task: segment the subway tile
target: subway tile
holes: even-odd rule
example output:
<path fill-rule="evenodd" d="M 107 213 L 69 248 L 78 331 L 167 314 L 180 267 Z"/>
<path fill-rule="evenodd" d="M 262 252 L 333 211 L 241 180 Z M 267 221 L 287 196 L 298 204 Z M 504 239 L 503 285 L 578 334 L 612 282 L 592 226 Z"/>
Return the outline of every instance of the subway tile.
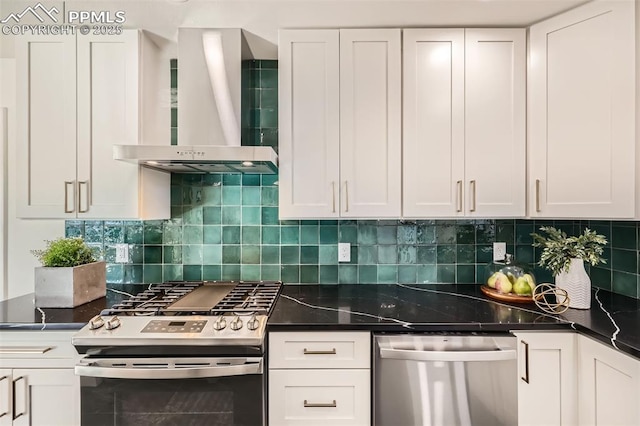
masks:
<path fill-rule="evenodd" d="M 262 225 L 278 225 L 278 209 L 275 207 L 262 207 L 261 212 Z"/>
<path fill-rule="evenodd" d="M 222 208 L 218 206 L 204 206 L 203 209 L 203 225 L 218 225 L 222 223 Z"/>
<path fill-rule="evenodd" d="M 299 264 L 300 260 L 299 256 L 300 252 L 299 246 L 281 246 L 281 250 L 280 254 L 281 258 L 281 262 L 284 266 L 284 264 Z"/>
<path fill-rule="evenodd" d="M 515 258 L 518 262 L 525 263 L 534 263 L 534 251 L 532 245 L 516 245 L 514 254 Z"/>
<path fill-rule="evenodd" d="M 203 265 L 218 265 L 222 264 L 222 245 L 204 245 L 202 252 L 203 261 Z"/>
<path fill-rule="evenodd" d="M 224 207 L 231 206 L 238 206 L 241 204 L 242 194 L 242 186 L 223 186 L 222 191 L 222 202 Z"/>
<path fill-rule="evenodd" d="M 182 234 L 183 232 L 182 226 L 178 225 L 169 224 L 165 224 L 163 228 L 163 232 L 162 243 L 166 245 L 170 244 L 171 245 L 175 245 L 182 244 L 183 238 Z"/>
<path fill-rule="evenodd" d="M 515 242 L 518 246 L 518 244 L 532 244 L 533 240 L 530 234 L 538 231 L 534 229 L 533 222 L 529 221 L 516 221 L 515 230 Z"/>
<path fill-rule="evenodd" d="M 202 206 L 187 206 L 183 206 L 183 212 L 182 217 L 184 225 L 203 225 L 203 210 Z"/>
<path fill-rule="evenodd" d="M 398 265 L 378 265 L 378 283 L 385 284 L 392 284 L 398 282 Z"/>
<path fill-rule="evenodd" d="M 332 225 L 320 225 L 320 231 L 319 236 L 320 240 L 320 244 L 336 244 L 338 241 L 338 226 Z"/>
<path fill-rule="evenodd" d="M 222 226 L 222 244 L 240 244 L 241 240 L 241 227 L 237 226 Z"/>
<path fill-rule="evenodd" d="M 239 206 L 226 206 L 226 205 L 222 207 L 222 224 L 227 225 L 241 225 L 241 210 Z"/>
<path fill-rule="evenodd" d="M 428 283 L 433 283 L 437 282 L 437 269 L 436 265 L 418 265 L 416 269 L 417 277 L 417 283 L 427 284 Z"/>
<path fill-rule="evenodd" d="M 402 284 L 415 284 L 417 281 L 417 265 L 398 265 L 398 282 Z"/>
<path fill-rule="evenodd" d="M 268 280 L 277 281 L 281 280 L 281 269 L 280 265 L 266 265 L 262 264 L 260 268 L 261 268 L 261 280 Z"/>
<path fill-rule="evenodd" d="M 143 282 L 143 265 L 124 265 L 124 274 L 123 283 L 128 284 L 134 284 Z"/>
<path fill-rule="evenodd" d="M 300 241 L 300 237 L 299 226 L 291 226 L 287 225 L 280 228 L 281 242 L 283 244 L 298 244 Z"/>
<path fill-rule="evenodd" d="M 166 281 L 183 281 L 183 265 L 178 264 L 176 265 L 163 265 L 163 279 Z"/>
<path fill-rule="evenodd" d="M 281 278 L 284 284 L 288 283 L 295 284 L 300 282 L 300 270 L 299 266 L 295 265 L 282 265 L 281 270 Z"/>
<path fill-rule="evenodd" d="M 235 173 L 227 173 L 222 175 L 222 180 L 223 186 L 237 186 L 241 185 L 241 177 L 242 175 Z"/>
<path fill-rule="evenodd" d="M 120 284 L 124 282 L 124 265 L 120 264 L 108 264 L 106 267 L 106 282 L 109 283 Z"/>
<path fill-rule="evenodd" d="M 475 246 L 472 244 L 458 244 L 456 247 L 456 262 L 460 264 L 475 264 Z"/>
<path fill-rule="evenodd" d="M 434 225 L 424 224 L 419 224 L 417 227 L 417 243 L 421 245 L 425 245 L 436 244 L 437 241 L 436 236 L 436 228 Z"/>
<path fill-rule="evenodd" d="M 123 221 L 104 221 L 104 243 L 124 243 L 124 228 Z"/>
<path fill-rule="evenodd" d="M 397 245 L 410 244 L 415 244 L 417 241 L 417 225 L 401 225 L 397 227 Z"/>
<path fill-rule="evenodd" d="M 456 249 L 455 251 L 456 246 L 451 244 L 447 245 L 437 245 L 437 264 L 451 264 L 455 263 L 456 253 Z"/>
<path fill-rule="evenodd" d="M 340 224 L 338 227 L 339 231 L 339 242 L 343 242 L 347 243 L 356 244 L 358 243 L 358 227 L 353 225 L 344 225 Z"/>
<path fill-rule="evenodd" d="M 496 241 L 505 242 L 509 244 L 513 244 L 515 237 L 515 226 L 514 221 L 502 221 L 496 224 Z"/>
<path fill-rule="evenodd" d="M 256 226 L 243 226 L 242 229 L 241 238 L 242 244 L 259 244 L 261 240 L 260 232 L 262 227 Z"/>
<path fill-rule="evenodd" d="M 378 265 L 359 265 L 358 268 L 358 282 L 365 284 L 376 284 L 378 281 Z"/>
<path fill-rule="evenodd" d="M 260 185 L 260 175 L 258 174 L 243 174 L 241 179 L 243 188 L 244 187 L 249 186 L 255 186 L 259 187 Z"/>
<path fill-rule="evenodd" d="M 90 243 L 102 243 L 104 239 L 104 225 L 102 221 L 85 221 L 85 231 L 84 238 L 85 242 Z"/>
<path fill-rule="evenodd" d="M 338 270 L 338 278 L 340 284 L 354 284 L 358 283 L 357 266 L 353 265 L 339 265 Z"/>
<path fill-rule="evenodd" d="M 140 245 L 130 245 L 129 253 L 129 257 L 130 263 L 135 264 L 140 264 L 144 263 L 144 246 Z"/>
<path fill-rule="evenodd" d="M 445 265 L 437 264 L 437 283 L 455 283 L 455 265 Z"/>
<path fill-rule="evenodd" d="M 241 279 L 241 264 L 223 264 L 222 267 L 222 280 L 232 280 L 236 281 Z"/>
<path fill-rule="evenodd" d="M 211 186 L 204 186 L 202 189 L 203 205 L 208 206 L 218 206 L 222 205 L 222 187 L 218 185 L 213 185 Z"/>
<path fill-rule="evenodd" d="M 280 264 L 280 247 L 276 245 L 262 245 L 261 248 L 261 264 Z"/>
<path fill-rule="evenodd" d="M 241 279 L 244 280 L 259 280 L 260 278 L 260 266 L 258 265 L 254 265 L 242 264 L 241 267 Z"/>
<path fill-rule="evenodd" d="M 437 244 L 456 244 L 456 227 L 454 224 L 444 223 L 438 225 L 436 229 L 436 238 Z"/>
<path fill-rule="evenodd" d="M 262 187 L 261 191 L 262 203 L 263 206 L 278 206 L 278 191 L 276 187 Z"/>
<path fill-rule="evenodd" d="M 163 246 L 163 264 L 181 264 L 183 260 L 182 259 L 182 246 L 180 245 L 172 246 Z"/>
<path fill-rule="evenodd" d="M 397 262 L 400 264 L 415 264 L 417 259 L 417 252 L 415 246 L 405 245 L 398 245 L 397 248 Z"/>
<path fill-rule="evenodd" d="M 319 265 L 300 265 L 300 283 L 319 283 Z"/>
<path fill-rule="evenodd" d="M 278 113 L 277 109 L 273 108 L 261 108 L 259 118 L 259 128 L 278 128 Z"/>
<path fill-rule="evenodd" d="M 193 244 L 195 245 L 183 245 L 183 263 L 186 265 L 201 265 L 203 262 L 203 245 Z M 146 253 L 146 246 L 145 251 Z"/>
<path fill-rule="evenodd" d="M 243 206 L 242 209 L 242 225 L 261 225 L 261 212 L 260 207 L 255 206 L 251 207 L 247 207 Z"/>
<path fill-rule="evenodd" d="M 475 226 L 466 224 L 464 225 L 456 225 L 456 240 L 457 244 L 475 244 Z"/>
<path fill-rule="evenodd" d="M 377 239 L 377 228 L 369 223 L 368 222 L 358 223 L 358 235 L 357 240 L 358 244 L 363 245 L 374 245 L 378 242 Z"/>
<path fill-rule="evenodd" d="M 612 262 L 611 266 L 614 271 L 619 271 L 637 274 L 638 260 L 638 252 L 635 250 L 624 250 L 615 248 L 611 250 Z"/>
<path fill-rule="evenodd" d="M 260 264 L 260 246 L 254 245 L 243 245 L 241 249 L 241 254 L 242 264 Z"/>
<path fill-rule="evenodd" d="M 69 238 L 74 237 L 84 237 L 84 221 L 71 221 L 69 220 L 65 222 L 65 237 Z"/>
<path fill-rule="evenodd" d="M 323 265 L 319 267 L 319 283 L 324 284 L 334 284 L 338 283 L 338 265 Z"/>
<path fill-rule="evenodd" d="M 242 187 L 242 206 L 261 206 L 261 187 L 256 187 L 250 186 L 248 187 Z"/>
<path fill-rule="evenodd" d="M 612 274 L 611 270 L 597 267 L 591 267 L 589 273 L 592 284 L 592 286 L 610 291 L 611 291 L 612 281 Z"/>
<path fill-rule="evenodd" d="M 186 281 L 198 281 L 202 280 L 202 265 L 183 265 L 183 279 Z"/>
<path fill-rule="evenodd" d="M 221 280 L 222 276 L 222 265 L 203 265 L 202 270 L 202 280 Z"/>
<path fill-rule="evenodd" d="M 416 251 L 417 255 L 416 259 L 416 263 L 421 264 L 435 264 L 437 259 L 436 254 L 436 246 L 418 246 Z"/>
<path fill-rule="evenodd" d="M 143 283 L 162 283 L 163 281 L 162 265 L 143 265 Z"/>
<path fill-rule="evenodd" d="M 319 264 L 319 246 L 300 246 L 300 264 Z"/>
<path fill-rule="evenodd" d="M 475 269 L 475 265 L 456 265 L 456 277 L 455 282 L 458 283 L 469 284 L 476 283 Z"/>
<path fill-rule="evenodd" d="M 320 245 L 319 248 L 319 263 L 322 265 L 333 265 L 337 264 L 338 258 L 338 250 L 337 245 Z M 359 257 L 362 249 L 357 252 Z"/>
<path fill-rule="evenodd" d="M 240 245 L 223 245 L 222 251 L 222 258 L 223 264 L 240 264 Z M 224 267 L 223 270 L 224 272 Z"/>
<path fill-rule="evenodd" d="M 187 226 L 182 227 L 183 233 L 182 240 L 183 238 L 183 244 L 203 244 L 203 226 Z"/>
<path fill-rule="evenodd" d="M 204 225 L 203 228 L 203 244 L 220 244 L 222 241 L 222 227 L 218 225 Z"/>
<path fill-rule="evenodd" d="M 261 230 L 262 230 L 262 236 L 261 238 L 262 244 L 280 244 L 280 227 L 274 226 L 263 226 Z"/>
<path fill-rule="evenodd" d="M 144 249 L 144 264 L 158 264 L 162 263 L 162 246 L 145 245 L 143 251 Z"/>
<path fill-rule="evenodd" d="M 476 244 L 482 244 L 491 243 L 495 242 L 495 225 L 491 224 L 481 224 L 476 227 Z"/>
<path fill-rule="evenodd" d="M 612 226 L 611 247 L 619 249 L 630 249 L 634 250 L 637 249 L 637 233 L 635 227 L 627 226 L 623 226 L 618 224 Z"/>
<path fill-rule="evenodd" d="M 614 270 L 612 274 L 612 288 L 613 292 L 634 298 L 638 298 L 637 286 L 637 275 Z"/>
<path fill-rule="evenodd" d="M 260 92 L 260 108 L 270 108 L 274 109 L 278 107 L 278 91 L 275 89 L 262 89 Z"/>
<path fill-rule="evenodd" d="M 393 245 L 379 245 L 377 248 L 377 259 L 379 264 L 397 264 L 397 246 Z"/>
<path fill-rule="evenodd" d="M 300 225 L 300 244 L 318 244 L 319 240 L 319 225 Z"/>
<path fill-rule="evenodd" d="M 262 187 L 274 186 L 278 180 L 279 178 L 278 174 L 263 174 L 265 175 L 261 175 L 261 183 Z"/>
<path fill-rule="evenodd" d="M 377 240 L 378 244 L 397 244 L 397 226 L 377 226 Z"/>

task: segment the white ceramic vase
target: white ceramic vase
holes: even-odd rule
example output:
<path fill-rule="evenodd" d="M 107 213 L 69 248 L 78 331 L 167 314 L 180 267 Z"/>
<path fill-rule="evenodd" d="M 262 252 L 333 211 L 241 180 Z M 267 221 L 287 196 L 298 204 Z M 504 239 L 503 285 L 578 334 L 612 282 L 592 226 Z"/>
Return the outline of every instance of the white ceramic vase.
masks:
<path fill-rule="evenodd" d="M 584 262 L 582 259 L 572 258 L 568 271 L 562 272 L 555 277 L 556 286 L 567 291 L 569 298 L 569 307 L 577 309 L 590 309 L 591 305 L 591 281 L 584 267 Z"/>

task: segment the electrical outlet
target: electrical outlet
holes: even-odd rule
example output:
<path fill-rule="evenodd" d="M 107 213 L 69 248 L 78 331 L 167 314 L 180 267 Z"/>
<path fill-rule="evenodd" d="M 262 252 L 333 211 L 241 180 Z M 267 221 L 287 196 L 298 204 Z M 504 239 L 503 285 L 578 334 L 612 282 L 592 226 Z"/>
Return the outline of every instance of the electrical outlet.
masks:
<path fill-rule="evenodd" d="M 350 243 L 338 243 L 338 262 L 351 262 Z"/>
<path fill-rule="evenodd" d="M 503 261 L 505 257 L 506 253 L 506 243 L 504 242 L 494 242 L 493 245 L 493 260 L 496 261 Z"/>
<path fill-rule="evenodd" d="M 117 244 L 115 245 L 116 253 L 116 257 L 115 262 L 118 263 L 128 263 L 129 261 L 129 248 L 128 244 Z"/>

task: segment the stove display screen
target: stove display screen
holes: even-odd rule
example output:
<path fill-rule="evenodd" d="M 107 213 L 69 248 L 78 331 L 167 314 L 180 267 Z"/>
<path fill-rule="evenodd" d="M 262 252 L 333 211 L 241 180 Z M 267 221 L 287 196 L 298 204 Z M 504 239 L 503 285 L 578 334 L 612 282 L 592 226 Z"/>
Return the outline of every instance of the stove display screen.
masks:
<path fill-rule="evenodd" d="M 187 321 L 157 320 L 152 320 L 140 331 L 144 333 L 201 333 L 208 320 Z"/>
<path fill-rule="evenodd" d="M 181 322 L 175 321 L 171 321 L 170 323 L 169 321 L 169 326 L 184 327 L 186 323 L 186 321 L 179 321 Z"/>

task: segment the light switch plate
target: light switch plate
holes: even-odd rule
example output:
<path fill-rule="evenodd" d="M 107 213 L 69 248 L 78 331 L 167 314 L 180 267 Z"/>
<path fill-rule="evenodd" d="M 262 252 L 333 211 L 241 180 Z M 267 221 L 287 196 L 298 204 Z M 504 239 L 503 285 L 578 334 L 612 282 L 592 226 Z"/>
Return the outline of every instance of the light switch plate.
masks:
<path fill-rule="evenodd" d="M 338 262 L 349 262 L 351 261 L 350 250 L 350 243 L 338 243 Z"/>
<path fill-rule="evenodd" d="M 503 261 L 505 257 L 506 253 L 506 242 L 494 242 L 493 245 L 493 260 L 496 261 Z"/>

